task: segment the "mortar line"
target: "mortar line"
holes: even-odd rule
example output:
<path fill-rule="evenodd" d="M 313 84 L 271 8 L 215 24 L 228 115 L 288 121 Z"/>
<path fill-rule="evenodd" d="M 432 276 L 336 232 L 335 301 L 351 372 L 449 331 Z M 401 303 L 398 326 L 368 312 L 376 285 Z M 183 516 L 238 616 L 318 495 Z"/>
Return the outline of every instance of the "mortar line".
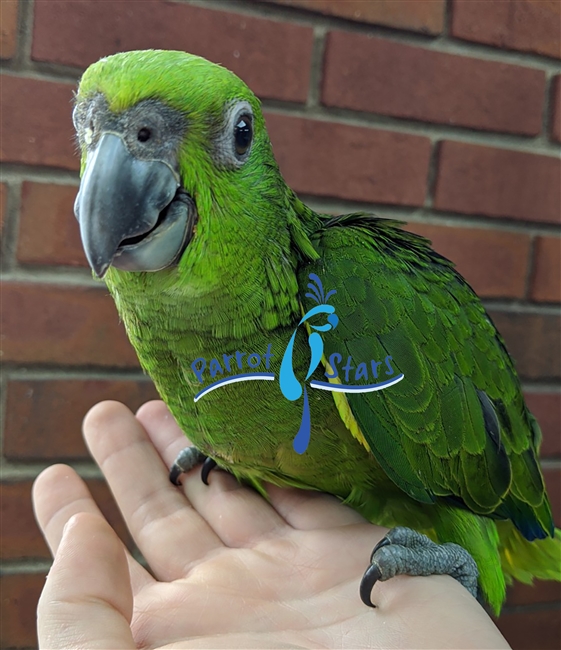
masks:
<path fill-rule="evenodd" d="M 546 316 L 553 316 L 557 317 L 561 316 L 561 305 L 554 305 L 546 304 L 542 305 L 537 303 L 525 303 L 517 299 L 487 298 L 480 299 L 487 310 L 500 311 L 505 313 L 528 314 Z"/>
<path fill-rule="evenodd" d="M 57 458 L 33 461 L 25 460 L 21 462 L 9 461 L 2 456 L 0 464 L 1 481 L 14 483 L 33 480 L 45 469 L 55 464 L 60 463 L 67 465 L 76 471 L 81 478 L 88 479 L 98 479 L 104 477 L 99 468 L 92 460 L 75 460 L 58 457 Z"/>
<path fill-rule="evenodd" d="M 522 388 L 523 391 L 530 394 L 547 394 L 552 393 L 557 394 L 561 394 L 561 382 L 555 383 L 550 382 L 546 381 L 540 382 L 537 380 L 526 380 L 521 382 Z"/>
<path fill-rule="evenodd" d="M 52 560 L 35 557 L 29 557 L 31 558 L 19 559 L 3 559 L 0 575 L 6 576 L 11 575 L 20 575 L 39 574 L 48 573 L 52 564 Z"/>
<path fill-rule="evenodd" d="M 408 223 L 422 223 L 450 227 L 462 227 L 494 230 L 530 235 L 561 236 L 561 224 L 555 224 L 544 222 L 538 222 L 502 217 L 492 217 L 488 215 L 457 213 L 433 209 L 429 210 L 423 206 L 405 206 L 362 202 L 330 197 L 324 197 L 299 193 L 299 198 L 307 205 L 319 213 L 336 214 L 343 214 L 358 211 L 373 213 L 382 218 L 396 219 Z"/>
<path fill-rule="evenodd" d="M 276 114 L 348 125 L 402 133 L 431 139 L 432 141 L 447 139 L 471 144 L 517 151 L 524 153 L 536 154 L 557 158 L 561 152 L 561 146 L 550 142 L 540 142 L 534 137 L 496 131 L 478 130 L 469 127 L 453 126 L 411 119 L 334 107 L 294 105 L 291 106 L 279 100 L 263 99 L 262 104 L 265 111 Z"/>
<path fill-rule="evenodd" d="M 6 179 L 2 173 L 2 180 L 6 182 L 7 191 L 5 217 L 5 221 L 2 235 L 2 261 L 0 265 L 0 273 L 4 276 L 6 272 L 11 272 L 16 265 L 16 260 L 20 221 L 20 217 L 22 202 L 22 189 L 23 181 L 20 179 Z"/>
<path fill-rule="evenodd" d="M 432 210 L 434 203 L 434 197 L 436 189 L 436 185 L 438 180 L 438 168 L 441 145 L 441 141 L 439 140 L 432 143 L 428 167 L 426 191 L 425 199 L 423 207 L 427 210 Z"/>
<path fill-rule="evenodd" d="M 134 381 L 148 384 L 152 382 L 151 378 L 139 368 L 120 368 L 92 366 L 84 366 L 74 367 L 59 365 L 47 368 L 43 367 L 34 367 L 28 365 L 24 368 L 14 365 L 6 364 L 4 381 L 7 383 L 29 381 L 79 381 L 88 380 L 97 381 Z"/>
<path fill-rule="evenodd" d="M 530 237 L 530 241 L 527 262 L 526 275 L 525 275 L 523 296 L 525 301 L 530 302 L 531 300 L 530 294 L 534 272 L 534 264 L 536 260 L 536 235 L 531 234 Z"/>
<path fill-rule="evenodd" d="M 17 36 L 18 40 L 16 54 L 13 63 L 14 68 L 21 70 L 25 70 L 29 65 L 31 58 L 31 54 L 33 35 L 34 7 L 34 0 L 24 0 L 18 2 L 18 25 Z"/>
<path fill-rule="evenodd" d="M 325 62 L 326 34 L 326 30 L 320 26 L 314 27 L 314 37 L 310 71 L 309 91 L 306 103 L 307 108 L 311 108 L 320 104 L 321 94 L 321 87 Z"/>

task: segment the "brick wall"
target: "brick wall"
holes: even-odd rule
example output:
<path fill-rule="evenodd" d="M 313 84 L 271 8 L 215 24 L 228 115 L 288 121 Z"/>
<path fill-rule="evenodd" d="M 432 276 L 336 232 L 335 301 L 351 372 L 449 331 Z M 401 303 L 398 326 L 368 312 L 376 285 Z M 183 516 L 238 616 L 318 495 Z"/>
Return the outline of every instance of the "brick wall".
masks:
<path fill-rule="evenodd" d="M 409 228 L 431 238 L 437 251 L 452 259 L 484 300 L 516 360 L 529 404 L 544 429 L 543 464 L 557 519 L 561 525 L 560 480 L 560 204 L 561 80 L 559 75 L 561 4 L 558 0 L 367 0 L 281 0 L 111 1 L 1 0 L 2 112 L 2 336 L 4 369 L 2 375 L 3 430 L 2 435 L 2 647 L 32 647 L 35 643 L 34 607 L 49 564 L 48 552 L 34 524 L 30 502 L 30 484 L 42 467 L 60 460 L 73 464 L 88 481 L 105 511 L 129 544 L 122 522 L 82 443 L 79 422 L 90 405 L 104 398 L 118 398 L 134 408 L 155 394 L 150 382 L 143 377 L 105 290 L 91 279 L 81 248 L 72 208 L 78 180 L 70 114 L 73 89 L 84 67 L 106 54 L 136 48 L 184 49 L 222 63 L 240 75 L 262 99 L 275 151 L 288 183 L 313 207 L 334 213 L 365 209 L 410 222 Z M 514 587 L 499 624 L 514 648 L 555 648 L 559 640 L 559 585 L 544 582 L 535 588 Z"/>

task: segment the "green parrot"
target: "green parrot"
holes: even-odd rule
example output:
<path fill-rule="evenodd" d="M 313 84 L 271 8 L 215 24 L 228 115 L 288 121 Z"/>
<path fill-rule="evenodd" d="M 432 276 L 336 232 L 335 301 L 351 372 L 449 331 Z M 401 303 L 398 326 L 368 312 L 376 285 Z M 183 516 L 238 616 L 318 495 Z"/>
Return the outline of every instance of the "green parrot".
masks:
<path fill-rule="evenodd" d="M 173 481 L 203 460 L 203 481 L 216 464 L 266 495 L 265 482 L 334 494 L 369 520 L 392 529 L 374 550 L 360 587 L 361 598 L 369 606 L 374 583 L 402 573 L 413 575 L 450 574 L 499 613 L 507 585 L 515 579 L 528 583 L 534 578 L 561 580 L 561 531 L 555 529 L 538 459 L 541 430 L 523 401 L 519 379 L 502 339 L 473 290 L 447 260 L 433 251 L 428 240 L 400 229 L 402 224 L 360 212 L 336 217 L 315 213 L 286 185 L 277 167 L 258 99 L 233 72 L 199 57 L 176 51 L 134 51 L 103 58 L 84 72 L 76 99 L 74 120 L 82 156 L 82 180 L 75 208 L 85 252 L 95 275 L 104 278 L 141 363 L 193 445 L 180 454 L 170 474 Z"/>

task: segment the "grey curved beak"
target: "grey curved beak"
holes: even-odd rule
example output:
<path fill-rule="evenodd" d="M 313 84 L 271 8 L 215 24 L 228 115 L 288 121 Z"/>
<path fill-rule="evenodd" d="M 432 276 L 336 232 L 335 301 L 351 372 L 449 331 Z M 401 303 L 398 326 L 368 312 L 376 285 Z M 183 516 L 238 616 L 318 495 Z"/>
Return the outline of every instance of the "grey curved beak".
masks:
<path fill-rule="evenodd" d="M 167 163 L 157 160 L 143 160 L 135 157 L 130 153 L 121 137 L 112 133 L 105 133 L 101 137 L 96 149 L 89 154 L 74 208 L 80 227 L 81 238 L 88 261 L 98 277 L 103 277 L 116 255 L 121 244 L 150 232 L 156 225 L 161 212 L 170 204 L 180 184 L 178 176 Z"/>

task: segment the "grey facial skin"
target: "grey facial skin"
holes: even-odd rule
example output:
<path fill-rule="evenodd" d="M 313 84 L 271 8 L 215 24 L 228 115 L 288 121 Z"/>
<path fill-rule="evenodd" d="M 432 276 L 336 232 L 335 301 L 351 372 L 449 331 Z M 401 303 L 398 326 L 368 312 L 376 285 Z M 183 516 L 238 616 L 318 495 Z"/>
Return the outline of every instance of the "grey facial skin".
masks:
<path fill-rule="evenodd" d="M 75 206 L 75 213 L 80 225 L 81 236 L 88 261 L 98 277 L 103 277 L 110 266 L 129 271 L 157 271 L 174 264 L 183 252 L 192 234 L 196 218 L 196 208 L 192 199 L 180 186 L 176 154 L 185 128 L 184 121 L 172 110 L 153 101 L 144 102 L 118 116 L 110 112 L 103 97 L 96 96 L 85 105 L 78 105 L 75 111 L 75 122 L 80 142 L 87 147 L 87 160 Z"/>

